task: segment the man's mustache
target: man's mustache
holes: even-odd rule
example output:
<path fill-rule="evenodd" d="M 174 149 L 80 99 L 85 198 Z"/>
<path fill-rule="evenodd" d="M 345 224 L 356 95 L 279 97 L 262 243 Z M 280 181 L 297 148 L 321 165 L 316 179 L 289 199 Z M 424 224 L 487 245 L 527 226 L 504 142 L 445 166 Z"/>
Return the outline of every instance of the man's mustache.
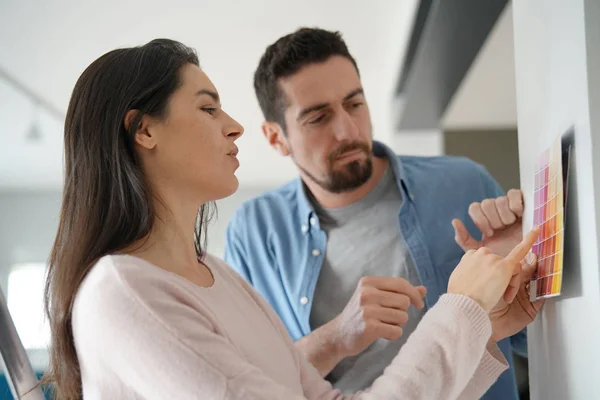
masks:
<path fill-rule="evenodd" d="M 365 154 L 369 154 L 370 150 L 369 146 L 365 143 L 361 142 L 354 142 L 352 143 L 344 144 L 340 146 L 330 153 L 329 158 L 330 163 L 332 163 L 338 158 L 348 152 L 359 150 L 363 151 Z"/>

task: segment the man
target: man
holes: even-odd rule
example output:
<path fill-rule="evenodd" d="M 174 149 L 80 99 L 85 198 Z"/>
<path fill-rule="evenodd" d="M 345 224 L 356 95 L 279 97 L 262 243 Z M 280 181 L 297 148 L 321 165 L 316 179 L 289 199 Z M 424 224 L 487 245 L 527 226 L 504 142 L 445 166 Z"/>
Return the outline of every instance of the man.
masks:
<path fill-rule="evenodd" d="M 522 197 L 519 191 L 512 191 L 505 198 L 497 184 L 483 167 L 463 158 L 439 157 L 399 157 L 384 145 L 372 140 L 370 115 L 355 61 L 338 33 L 304 28 L 282 38 L 266 49 L 255 74 L 255 90 L 266 121 L 263 125 L 263 132 L 270 145 L 283 156 L 291 156 L 300 173 L 300 178 L 241 205 L 228 227 L 225 259 L 268 300 L 280 316 L 301 352 L 337 387 L 348 393 L 368 387 L 391 361 L 424 314 L 446 290 L 449 276 L 466 250 L 485 245 L 504 256 L 521 238 Z M 503 374 L 484 399 L 518 399 L 513 370 Z M 512 349 L 525 352 L 524 333 L 500 342 L 499 346 L 512 365 Z M 482 243 L 472 238 L 479 228 L 485 235 Z"/>

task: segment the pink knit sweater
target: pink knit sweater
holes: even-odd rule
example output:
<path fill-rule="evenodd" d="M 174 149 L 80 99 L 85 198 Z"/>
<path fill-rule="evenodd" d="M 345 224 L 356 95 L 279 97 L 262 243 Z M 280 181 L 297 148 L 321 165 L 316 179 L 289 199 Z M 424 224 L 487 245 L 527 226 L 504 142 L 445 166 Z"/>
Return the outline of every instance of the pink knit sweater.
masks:
<path fill-rule="evenodd" d="M 117 255 L 102 257 L 85 279 L 76 297 L 72 320 L 75 344 L 81 369 L 84 399 L 263 399 L 284 400 L 307 399 L 478 399 L 507 367 L 506 361 L 495 345 L 485 347 L 491 335 L 491 324 L 485 311 L 469 298 L 457 295 L 444 295 L 427 313 L 396 358 L 369 390 L 347 397 L 331 387 L 295 348 L 283 325 L 267 303 L 223 262 L 208 255 L 205 260 L 216 281 L 211 288 L 203 288 L 134 256 Z"/>

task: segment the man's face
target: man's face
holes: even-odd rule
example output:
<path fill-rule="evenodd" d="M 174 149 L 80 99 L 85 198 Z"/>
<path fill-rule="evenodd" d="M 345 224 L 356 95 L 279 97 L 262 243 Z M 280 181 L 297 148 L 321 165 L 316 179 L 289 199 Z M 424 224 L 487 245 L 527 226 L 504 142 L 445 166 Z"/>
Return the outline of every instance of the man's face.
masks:
<path fill-rule="evenodd" d="M 339 193 L 358 188 L 370 178 L 372 171 L 372 132 L 369 112 L 358 73 L 350 60 L 340 56 L 333 56 L 323 63 L 306 66 L 292 76 L 279 80 L 287 105 L 284 116 L 286 124 L 286 145 L 295 163 L 305 176 L 330 192 Z"/>

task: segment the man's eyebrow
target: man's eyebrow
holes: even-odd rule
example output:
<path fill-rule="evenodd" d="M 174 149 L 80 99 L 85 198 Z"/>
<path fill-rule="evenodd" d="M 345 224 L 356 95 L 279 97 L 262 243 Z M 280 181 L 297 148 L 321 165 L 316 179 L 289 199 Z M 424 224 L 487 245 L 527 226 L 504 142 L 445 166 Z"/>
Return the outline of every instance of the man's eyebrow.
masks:
<path fill-rule="evenodd" d="M 354 97 L 358 95 L 364 95 L 364 90 L 361 88 L 357 88 L 344 97 L 344 101 L 347 101 Z"/>
<path fill-rule="evenodd" d="M 302 110 L 299 114 L 297 118 L 297 122 L 298 121 L 302 120 L 305 116 L 315 111 L 318 111 L 323 109 L 329 106 L 329 104 L 327 103 L 321 103 L 311 106 L 310 106 Z"/>
<path fill-rule="evenodd" d="M 327 103 L 319 103 L 321 104 L 316 104 L 308 107 L 302 110 L 297 117 L 297 121 L 301 120 L 307 115 L 315 111 L 322 110 L 330 105 Z M 347 101 L 359 95 L 364 95 L 364 91 L 363 88 L 358 88 L 353 90 L 348 94 L 344 97 L 343 102 Z"/>

